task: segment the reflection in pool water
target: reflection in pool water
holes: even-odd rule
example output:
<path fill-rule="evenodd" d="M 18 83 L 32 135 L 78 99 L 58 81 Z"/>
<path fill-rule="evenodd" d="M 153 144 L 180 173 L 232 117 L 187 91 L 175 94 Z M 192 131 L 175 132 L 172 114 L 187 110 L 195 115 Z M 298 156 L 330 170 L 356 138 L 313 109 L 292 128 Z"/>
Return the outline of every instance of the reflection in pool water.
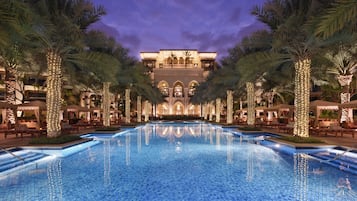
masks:
<path fill-rule="evenodd" d="M 150 124 L 118 134 L 113 137 L 105 135 L 95 135 L 95 139 L 100 142 L 75 154 L 64 157 L 58 157 L 25 170 L 16 172 L 0 179 L 0 192 L 3 200 L 107 200 L 279 200 L 357 200 L 357 196 L 354 189 L 357 185 L 356 175 L 346 173 L 312 159 L 303 153 L 299 153 L 291 155 L 283 154 L 261 145 L 253 139 L 244 140 L 219 127 L 201 123 L 194 124 Z"/>

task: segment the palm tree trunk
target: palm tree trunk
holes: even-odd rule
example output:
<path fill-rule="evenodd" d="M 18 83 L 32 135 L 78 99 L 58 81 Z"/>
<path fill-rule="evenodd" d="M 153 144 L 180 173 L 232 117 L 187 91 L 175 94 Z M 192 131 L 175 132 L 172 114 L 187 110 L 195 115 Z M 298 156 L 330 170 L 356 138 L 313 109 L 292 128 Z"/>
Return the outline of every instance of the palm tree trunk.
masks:
<path fill-rule="evenodd" d="M 220 121 L 221 107 L 221 100 L 222 99 L 218 98 L 216 100 L 216 122 L 219 123 Z"/>
<path fill-rule="evenodd" d="M 109 92 L 110 82 L 104 82 L 103 85 L 103 125 L 106 126 L 110 126 L 110 96 Z"/>
<path fill-rule="evenodd" d="M 295 115 L 294 132 L 293 130 L 294 135 L 302 137 L 309 137 L 309 116 L 310 82 L 310 73 L 311 59 L 299 59 L 295 64 Z"/>
<path fill-rule="evenodd" d="M 142 107 L 141 98 L 142 98 L 141 96 L 137 96 L 137 122 L 141 122 L 142 111 Z"/>
<path fill-rule="evenodd" d="M 5 83 L 6 87 L 6 91 L 5 96 L 6 96 L 5 100 L 9 103 L 15 105 L 16 103 L 16 84 L 17 68 L 17 64 L 11 62 L 7 64 L 6 71 Z M 8 108 L 6 111 L 6 115 L 5 120 L 6 123 L 10 121 L 12 123 L 10 124 L 15 124 L 16 120 L 16 117 L 13 109 Z"/>
<path fill-rule="evenodd" d="M 130 89 L 126 89 L 125 92 L 125 121 L 126 123 L 130 123 Z"/>
<path fill-rule="evenodd" d="M 58 137 L 61 133 L 60 119 L 61 101 L 61 93 L 62 83 L 61 76 L 62 78 L 61 65 L 62 59 L 58 52 L 53 50 L 49 50 L 46 55 L 47 61 L 48 72 L 47 83 L 47 93 L 46 95 L 47 113 L 46 119 L 47 123 L 47 137 Z"/>
<path fill-rule="evenodd" d="M 147 99 L 144 104 L 145 109 L 144 107 L 145 113 L 144 121 L 147 122 L 149 121 L 149 102 Z"/>
<path fill-rule="evenodd" d="M 212 121 L 213 119 L 213 114 L 212 109 L 213 111 L 213 105 L 212 101 L 208 103 L 210 104 L 208 105 L 209 111 L 208 109 L 209 113 L 209 121 Z"/>
<path fill-rule="evenodd" d="M 255 97 L 254 88 L 254 84 L 251 82 L 246 82 L 247 94 L 247 102 L 248 106 L 247 111 L 247 124 L 250 125 L 254 125 L 255 123 L 255 106 L 254 95 Z"/>
<path fill-rule="evenodd" d="M 270 91 L 266 93 L 268 101 L 268 105 L 267 103 L 268 108 L 272 107 L 273 105 L 274 99 L 274 95 L 275 95 L 273 90 L 271 91 Z"/>
<path fill-rule="evenodd" d="M 226 123 L 228 124 L 232 124 L 233 122 L 233 91 L 229 90 L 227 92 L 227 116 Z"/>
<path fill-rule="evenodd" d="M 342 92 L 340 95 L 341 100 L 341 104 L 348 102 L 350 102 L 350 97 L 349 88 L 351 81 L 352 83 L 353 75 L 338 75 L 338 77 L 337 77 L 339 84 L 343 87 Z M 353 117 L 352 110 L 348 108 L 342 108 L 341 111 L 341 117 L 340 121 L 342 122 L 346 121 L 345 122 L 353 121 Z"/>
<path fill-rule="evenodd" d="M 206 103 L 203 104 L 202 115 L 204 120 L 207 120 L 207 110 L 208 104 Z"/>

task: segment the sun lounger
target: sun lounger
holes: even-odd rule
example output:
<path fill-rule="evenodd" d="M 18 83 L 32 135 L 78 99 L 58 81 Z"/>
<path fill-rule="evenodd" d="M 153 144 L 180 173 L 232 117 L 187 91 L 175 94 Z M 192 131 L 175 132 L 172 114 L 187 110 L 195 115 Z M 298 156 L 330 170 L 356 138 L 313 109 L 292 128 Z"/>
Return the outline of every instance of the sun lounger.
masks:
<path fill-rule="evenodd" d="M 342 137 L 346 134 L 350 134 L 354 139 L 355 137 L 355 133 L 357 133 L 357 130 L 355 129 L 343 129 L 341 132 L 341 137 Z"/>
<path fill-rule="evenodd" d="M 42 135 L 46 135 L 46 129 L 32 129 L 28 128 L 25 124 L 19 124 L 21 125 L 17 125 L 14 129 L 5 130 L 4 132 L 4 136 L 6 139 L 8 135 L 15 135 L 15 137 L 24 137 L 24 135 L 30 135 L 32 137 L 38 137 Z"/>
<path fill-rule="evenodd" d="M 294 124 L 292 123 L 287 123 L 289 124 L 278 126 L 279 133 L 280 132 L 290 134 L 294 133 L 293 132 Z"/>
<path fill-rule="evenodd" d="M 61 126 L 61 130 L 62 134 L 71 134 L 78 133 L 79 131 L 79 127 L 76 127 L 68 124 L 64 124 Z"/>
<path fill-rule="evenodd" d="M 339 136 L 343 137 L 345 134 L 349 134 L 352 135 L 353 139 L 355 137 L 355 133 L 357 133 L 357 130 L 355 129 L 341 128 L 343 127 L 337 126 L 332 126 L 329 128 L 316 128 L 310 129 L 310 133 L 319 136 L 323 135 L 325 136 L 332 135 L 336 137 Z"/>

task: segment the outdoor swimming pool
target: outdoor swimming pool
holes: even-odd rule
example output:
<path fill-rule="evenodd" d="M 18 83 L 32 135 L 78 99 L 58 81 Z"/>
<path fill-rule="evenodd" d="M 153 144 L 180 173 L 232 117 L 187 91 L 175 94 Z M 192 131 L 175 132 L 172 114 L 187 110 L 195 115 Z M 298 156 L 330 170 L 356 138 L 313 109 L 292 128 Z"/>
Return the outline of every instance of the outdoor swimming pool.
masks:
<path fill-rule="evenodd" d="M 130 129 L 114 135 L 93 134 L 86 137 L 92 137 L 101 143 L 93 143 L 79 152 L 63 157 L 53 157 L 37 163 L 23 170 L 15 172 L 0 178 L 0 188 L 1 200 L 65 200 L 76 201 L 129 200 L 261 200 L 267 201 L 288 200 L 357 200 L 357 175 L 343 172 L 332 166 L 328 166 L 301 153 L 292 155 L 283 154 L 264 146 L 259 145 L 259 141 L 249 140 L 244 140 L 219 127 L 203 123 L 172 124 L 156 123 L 143 126 L 136 129 Z"/>

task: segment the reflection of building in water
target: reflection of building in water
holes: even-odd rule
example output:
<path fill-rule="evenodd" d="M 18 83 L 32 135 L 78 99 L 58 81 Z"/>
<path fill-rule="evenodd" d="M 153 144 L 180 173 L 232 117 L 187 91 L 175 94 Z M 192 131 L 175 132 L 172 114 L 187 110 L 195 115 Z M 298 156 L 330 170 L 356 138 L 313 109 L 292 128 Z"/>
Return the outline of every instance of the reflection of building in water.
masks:
<path fill-rule="evenodd" d="M 104 146 L 103 153 L 104 171 L 104 184 L 106 185 L 110 185 L 111 181 L 110 173 L 111 171 L 111 150 L 110 152 L 111 146 L 111 141 L 109 140 L 104 140 L 103 144 Z"/>
<path fill-rule="evenodd" d="M 157 131 L 157 125 L 153 125 L 152 129 L 149 129 L 150 126 L 148 125 L 146 125 L 144 130 L 145 140 L 145 145 L 149 145 L 150 139 L 150 135 L 152 132 L 152 130 L 155 135 Z"/>
<path fill-rule="evenodd" d="M 219 150 L 220 150 L 221 146 L 220 138 L 221 136 L 222 129 L 218 128 L 215 129 L 216 139 L 216 149 Z"/>
<path fill-rule="evenodd" d="M 160 137 L 163 138 L 167 138 L 169 142 L 175 142 L 176 140 L 188 135 L 188 136 L 199 137 L 202 135 L 208 136 L 209 134 L 209 132 L 202 132 L 201 128 L 196 126 L 191 126 L 187 125 L 183 127 L 170 125 L 171 126 L 162 126 L 156 125 L 155 128 L 155 135 Z M 214 133 L 214 129 L 212 129 L 213 131 Z"/>
<path fill-rule="evenodd" d="M 126 145 L 126 165 L 127 165 L 129 166 L 131 161 L 130 156 L 131 158 L 130 154 L 131 154 L 130 150 L 130 146 L 131 136 L 130 134 L 127 134 L 125 139 Z"/>
<path fill-rule="evenodd" d="M 247 164 L 246 181 L 251 182 L 253 180 L 254 174 L 254 155 L 252 150 L 250 148 L 248 151 Z"/>
<path fill-rule="evenodd" d="M 142 144 L 141 140 L 142 136 L 141 137 L 143 128 L 139 128 L 137 136 L 137 150 L 140 154 L 141 150 Z"/>
<path fill-rule="evenodd" d="M 158 116 L 163 115 L 202 115 L 200 105 L 194 105 L 190 103 L 190 98 L 194 95 L 196 87 L 206 78 L 210 71 L 215 68 L 215 64 L 216 52 L 198 52 L 197 50 L 171 49 L 165 49 L 158 52 L 141 52 L 140 54 L 143 64 L 149 69 L 151 78 L 157 85 L 161 92 L 165 97 L 165 102 L 154 107 L 154 115 Z"/>
<path fill-rule="evenodd" d="M 233 162 L 233 147 L 232 149 L 233 145 L 233 135 L 228 134 L 226 137 L 227 139 L 227 162 L 228 164 L 232 164 Z"/>
<path fill-rule="evenodd" d="M 61 159 L 55 159 L 48 163 L 47 168 L 48 186 L 49 192 L 48 194 L 49 198 L 48 200 L 52 201 L 63 200 L 63 189 L 62 176 L 62 172 Z"/>
<path fill-rule="evenodd" d="M 336 192 L 336 196 L 334 197 L 339 197 L 339 199 L 344 198 L 347 200 L 357 200 L 357 194 L 352 188 L 350 181 L 348 177 L 343 178 L 342 176 L 340 179 L 339 177 L 336 187 L 337 187 Z"/>
<path fill-rule="evenodd" d="M 295 200 L 308 200 L 308 159 L 306 155 L 307 154 L 300 153 L 296 153 L 298 154 L 294 154 L 294 189 L 295 195 L 294 193 Z"/>
<path fill-rule="evenodd" d="M 213 135 L 215 131 L 216 130 L 212 127 L 211 126 L 209 133 L 210 144 L 214 144 Z"/>

